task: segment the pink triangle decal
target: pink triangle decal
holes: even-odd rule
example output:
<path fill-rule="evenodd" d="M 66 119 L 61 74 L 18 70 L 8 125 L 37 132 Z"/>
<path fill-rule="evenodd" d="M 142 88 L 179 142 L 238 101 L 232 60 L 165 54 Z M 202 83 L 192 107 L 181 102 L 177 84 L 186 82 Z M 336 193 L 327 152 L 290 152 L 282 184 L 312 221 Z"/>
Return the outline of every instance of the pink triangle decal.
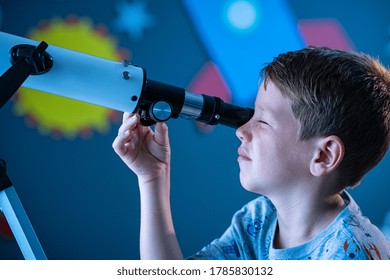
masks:
<path fill-rule="evenodd" d="M 337 49 L 344 50 L 354 50 L 355 48 L 353 44 L 348 35 L 339 21 L 335 19 L 309 19 L 305 20 L 299 20 L 298 25 L 301 35 L 306 46 L 324 46 Z"/>

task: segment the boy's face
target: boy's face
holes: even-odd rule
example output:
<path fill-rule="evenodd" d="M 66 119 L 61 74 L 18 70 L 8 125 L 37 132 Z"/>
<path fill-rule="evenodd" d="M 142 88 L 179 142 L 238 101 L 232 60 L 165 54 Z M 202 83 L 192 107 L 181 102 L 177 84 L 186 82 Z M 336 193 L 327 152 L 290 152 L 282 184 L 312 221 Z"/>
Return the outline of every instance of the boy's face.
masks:
<path fill-rule="evenodd" d="M 309 165 L 312 154 L 314 142 L 310 140 L 304 141 L 299 141 L 300 123 L 294 116 L 288 98 L 283 96 L 278 88 L 269 80 L 267 84 L 267 89 L 264 88 L 264 82 L 260 85 L 255 105 L 255 111 L 254 115 L 250 121 L 237 129 L 236 135 L 242 142 L 238 150 L 239 155 L 238 160 L 240 168 L 240 180 L 244 188 L 250 191 L 270 196 L 273 194 L 284 194 L 288 190 L 292 190 L 291 186 L 299 186 L 306 178 L 310 178 L 310 170 Z"/>

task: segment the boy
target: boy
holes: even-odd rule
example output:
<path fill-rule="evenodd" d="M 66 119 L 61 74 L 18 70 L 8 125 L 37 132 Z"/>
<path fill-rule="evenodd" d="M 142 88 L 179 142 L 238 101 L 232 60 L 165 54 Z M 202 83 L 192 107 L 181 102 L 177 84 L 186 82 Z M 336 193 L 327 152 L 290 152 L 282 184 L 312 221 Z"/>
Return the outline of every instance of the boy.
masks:
<path fill-rule="evenodd" d="M 259 88 L 253 118 L 237 130 L 236 135 L 242 141 L 238 151 L 241 184 L 249 191 L 257 193 L 259 197 L 247 204 L 233 216 L 232 224 L 220 238 L 216 240 L 188 259 L 390 259 L 390 243 L 378 229 L 361 213 L 359 208 L 345 189 L 356 186 L 365 174 L 383 158 L 389 148 L 390 138 L 390 73 L 378 62 L 365 55 L 324 48 L 309 47 L 302 50 L 279 55 L 263 69 L 263 80 Z M 150 128 L 139 125 L 139 116 L 124 113 L 123 123 L 113 144 L 114 150 L 138 177 L 141 199 L 141 218 L 140 251 L 142 259 L 183 259 L 175 233 L 171 215 L 169 196 L 170 190 L 170 149 L 167 126 L 163 123 L 156 124 L 154 133 Z"/>

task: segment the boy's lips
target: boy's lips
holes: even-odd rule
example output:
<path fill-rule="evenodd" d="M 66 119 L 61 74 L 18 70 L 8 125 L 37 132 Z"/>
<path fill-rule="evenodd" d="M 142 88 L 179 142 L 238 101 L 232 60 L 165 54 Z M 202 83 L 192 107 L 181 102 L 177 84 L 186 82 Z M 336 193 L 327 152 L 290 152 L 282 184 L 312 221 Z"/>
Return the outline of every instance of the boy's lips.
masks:
<path fill-rule="evenodd" d="M 238 159 L 241 160 L 239 159 L 250 161 L 251 159 L 245 149 L 241 147 L 239 147 L 238 150 L 238 155 L 239 155 Z"/>

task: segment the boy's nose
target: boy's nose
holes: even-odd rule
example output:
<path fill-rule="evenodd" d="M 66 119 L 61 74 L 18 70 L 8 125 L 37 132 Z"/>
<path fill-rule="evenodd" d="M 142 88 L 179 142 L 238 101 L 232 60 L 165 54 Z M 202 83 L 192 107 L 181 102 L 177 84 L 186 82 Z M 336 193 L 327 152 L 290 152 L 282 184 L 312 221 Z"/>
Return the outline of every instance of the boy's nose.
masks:
<path fill-rule="evenodd" d="M 251 137 L 251 135 L 249 131 L 249 125 L 250 121 L 239 127 L 236 131 L 236 135 L 239 139 L 242 142 L 246 142 L 250 141 Z"/>

